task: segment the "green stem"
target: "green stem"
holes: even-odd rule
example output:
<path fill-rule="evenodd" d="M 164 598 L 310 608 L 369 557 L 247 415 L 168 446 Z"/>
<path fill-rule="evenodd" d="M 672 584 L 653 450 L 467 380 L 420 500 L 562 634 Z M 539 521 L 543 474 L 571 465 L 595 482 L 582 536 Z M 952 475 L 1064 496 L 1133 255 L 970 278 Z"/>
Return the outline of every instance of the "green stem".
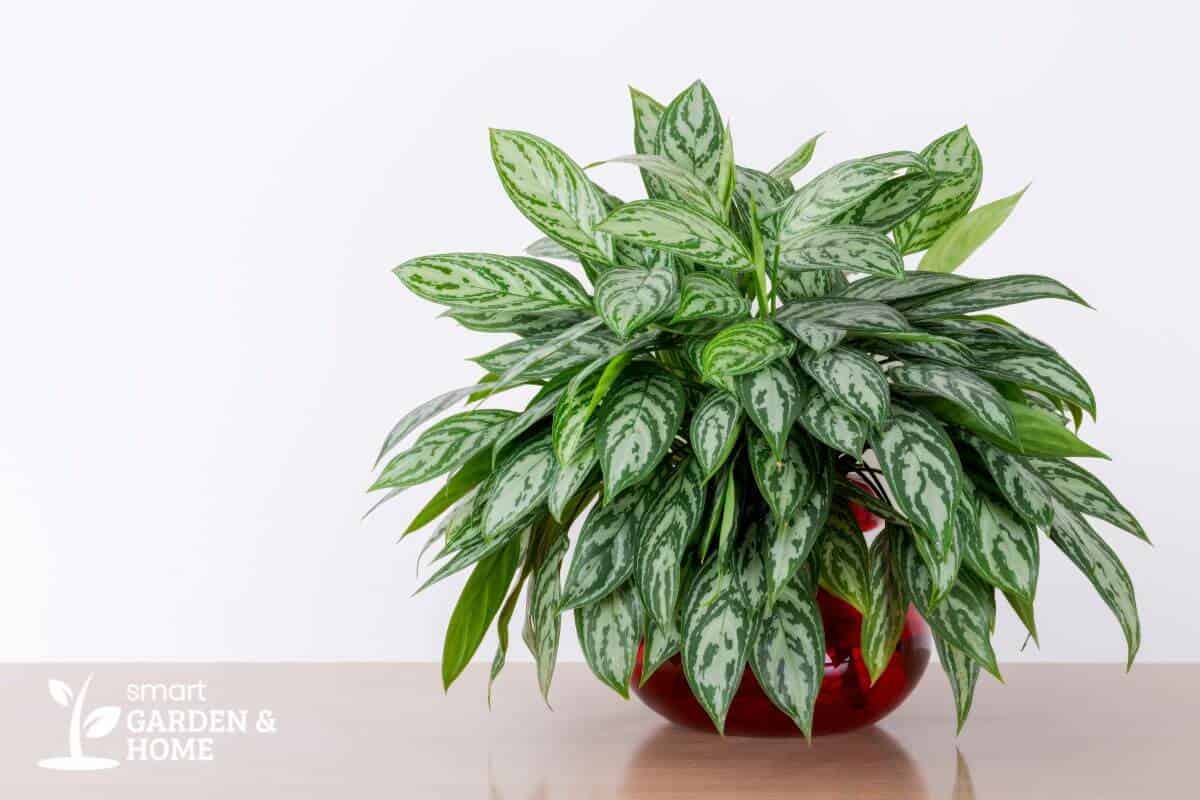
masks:
<path fill-rule="evenodd" d="M 759 307 L 759 316 L 762 320 L 767 318 L 771 310 L 767 293 L 767 284 L 765 256 L 761 233 L 758 226 L 756 205 L 754 199 L 750 197 L 749 224 L 752 246 L 752 257 L 755 268 L 756 290 Z"/>

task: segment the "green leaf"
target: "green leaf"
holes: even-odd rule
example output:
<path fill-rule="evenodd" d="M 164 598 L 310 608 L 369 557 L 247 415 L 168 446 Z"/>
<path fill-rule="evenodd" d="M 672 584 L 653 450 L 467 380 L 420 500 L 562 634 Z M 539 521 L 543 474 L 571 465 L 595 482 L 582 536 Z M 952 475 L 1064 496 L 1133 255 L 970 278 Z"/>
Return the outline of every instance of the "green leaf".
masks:
<path fill-rule="evenodd" d="M 466 328 L 480 332 L 496 332 L 513 333 L 522 336 L 533 336 L 543 334 L 556 334 L 587 319 L 589 315 L 579 311 L 515 312 L 502 312 L 453 307 L 441 315 L 451 319 Z"/>
<path fill-rule="evenodd" d="M 615 268 L 602 273 L 596 284 L 596 309 L 607 326 L 619 336 L 626 338 L 633 332 L 670 311 L 679 299 L 679 278 L 673 267 L 657 267 L 652 269 L 634 268 Z"/>
<path fill-rule="evenodd" d="M 448 479 L 446 483 L 422 508 L 404 532 L 402 538 L 420 529 L 439 516 L 446 510 L 473 491 L 491 472 L 491 455 L 489 451 L 481 451 L 469 459 Z"/>
<path fill-rule="evenodd" d="M 1000 379 L 1077 405 L 1087 410 L 1095 419 L 1095 397 L 1086 380 L 1058 354 L 1050 352 L 1034 353 L 1009 353 L 999 358 L 981 358 L 976 370 L 983 375 Z"/>
<path fill-rule="evenodd" d="M 679 308 L 671 320 L 673 324 L 700 319 L 731 320 L 743 318 L 749 314 L 749 303 L 730 282 L 718 274 L 709 272 L 694 272 L 683 277 L 681 284 Z"/>
<path fill-rule="evenodd" d="M 787 270 L 823 269 L 865 273 L 900 278 L 904 277 L 904 266 L 898 250 L 885 236 L 868 228 L 855 225 L 830 225 L 817 228 L 792 238 L 778 251 L 778 267 Z"/>
<path fill-rule="evenodd" d="M 826 590 L 850 604 L 862 614 L 869 613 L 871 600 L 868 548 L 863 534 L 849 508 L 845 504 L 837 503 L 832 506 L 824 530 L 817 541 L 816 552 L 820 567 L 820 583 Z"/>
<path fill-rule="evenodd" d="M 734 534 L 737 530 L 740 517 L 738 498 L 739 493 L 738 482 L 735 477 L 735 464 L 731 463 L 726 470 L 722 477 L 722 483 L 718 485 L 714 496 L 720 493 L 720 518 L 716 520 L 718 531 L 718 558 L 722 563 L 726 563 L 732 548 Z M 705 559 L 706 551 L 701 551 L 701 559 Z"/>
<path fill-rule="evenodd" d="M 922 321 L 921 328 L 947 337 L 956 339 L 971 348 L 978 348 L 981 352 L 985 350 L 998 350 L 1001 346 L 1012 352 L 1053 353 L 1053 348 L 1011 324 L 991 315 L 979 315 Z"/>
<path fill-rule="evenodd" d="M 741 428 L 741 409 L 736 397 L 722 390 L 716 389 L 709 392 L 694 411 L 690 427 L 690 442 L 705 482 L 709 479 L 726 460 L 738 438 Z"/>
<path fill-rule="evenodd" d="M 596 504 L 587 516 L 578 538 L 570 567 L 561 593 L 560 608 L 564 611 L 590 604 L 610 594 L 628 579 L 634 569 L 643 500 L 639 492 L 629 492 L 607 505 Z"/>
<path fill-rule="evenodd" d="M 503 428 L 503 423 L 515 416 L 514 412 L 503 410 L 475 410 L 454 415 L 433 425 L 420 436 L 413 447 L 392 459 L 384 468 L 378 480 L 372 485 L 371 490 L 414 486 L 455 469 L 482 451 L 490 447 Z"/>
<path fill-rule="evenodd" d="M 874 440 L 874 448 L 897 505 L 911 522 L 925 535 L 941 540 L 950 535 L 954 511 L 961 485 L 961 467 L 955 449 L 942 427 L 926 415 L 916 410 L 893 405 L 891 418 Z"/>
<path fill-rule="evenodd" d="M 825 654 L 825 637 L 821 613 L 815 598 L 802 587 L 799 581 L 791 581 L 780 593 L 770 612 L 762 619 L 758 632 L 750 649 L 750 663 L 759 684 L 775 706 L 791 718 L 807 738 L 811 740 L 813 712 L 824 674 Z"/>
<path fill-rule="evenodd" d="M 795 349 L 795 342 L 789 339 L 780 328 L 768 322 L 756 320 L 747 320 L 727 326 L 708 342 L 701 355 L 701 370 L 705 377 L 732 377 L 754 372 L 777 360 L 789 357 Z"/>
<path fill-rule="evenodd" d="M 495 538 L 529 521 L 530 516 L 540 510 L 545 503 L 556 469 L 556 461 L 553 454 L 549 433 L 523 443 L 500 465 L 491 481 L 481 522 L 485 538 Z"/>
<path fill-rule="evenodd" d="M 576 630 L 585 659 L 594 674 L 605 684 L 627 699 L 638 646 L 642 636 L 643 613 L 631 583 L 627 583 L 621 588 L 598 601 L 575 609 Z"/>
<path fill-rule="evenodd" d="M 869 433 L 869 424 L 867 420 L 819 391 L 814 391 L 800 412 L 798 422 L 815 438 L 834 449 L 860 459 Z"/>
<path fill-rule="evenodd" d="M 652 98 L 636 89 L 630 87 L 634 121 L 634 144 L 636 153 L 650 155 L 657 154 L 657 134 L 664 106 Z M 666 194 L 659 179 L 646 170 L 642 170 L 643 181 L 649 197 L 665 197 Z"/>
<path fill-rule="evenodd" d="M 641 522 L 634 569 L 634 581 L 647 614 L 661 627 L 673 626 L 681 579 L 680 558 L 704 511 L 705 493 L 699 466 L 695 459 L 690 459 L 678 468 L 657 497 L 647 497 L 651 504 Z"/>
<path fill-rule="evenodd" d="M 974 692 L 980 670 L 980 665 L 960 650 L 936 635 L 934 639 L 942 667 L 949 680 L 954 698 L 956 714 L 956 733 L 961 733 L 972 706 Z"/>
<path fill-rule="evenodd" d="M 879 427 L 886 422 L 890 404 L 890 395 L 887 378 L 875 360 L 858 350 L 838 347 L 822 353 L 806 353 L 798 359 L 799 364 L 817 383 L 824 392 L 848 408 L 869 420 L 874 426 Z"/>
<path fill-rule="evenodd" d="M 793 238 L 814 228 L 832 222 L 836 217 L 867 199 L 894 174 L 896 166 L 863 159 L 839 163 L 822 173 L 797 191 L 778 212 L 778 240 L 783 247 Z"/>
<path fill-rule="evenodd" d="M 1055 520 L 1054 491 L 1041 478 L 1033 466 L 1022 457 L 1000 448 L 970 434 L 963 437 L 980 456 L 1003 496 L 1017 513 L 1035 527 L 1047 527 Z"/>
<path fill-rule="evenodd" d="M 1066 286 L 1051 278 L 1034 275 L 1012 275 L 999 278 L 974 281 L 940 293 L 917 298 L 904 306 L 904 314 L 913 319 L 924 319 L 955 316 L 986 309 L 1041 299 L 1061 299 L 1085 305 L 1085 301 Z"/>
<path fill-rule="evenodd" d="M 806 141 L 791 154 L 770 170 L 771 177 L 781 181 L 788 181 L 797 173 L 801 171 L 811 160 L 817 143 L 824 131 L 815 135 Z"/>
<path fill-rule="evenodd" d="M 479 526 L 478 516 L 473 514 L 459 526 L 457 531 L 447 531 L 446 538 L 451 540 L 435 560 L 444 559 L 440 567 L 414 592 L 414 596 L 447 578 L 477 563 L 496 552 L 515 538 L 520 538 L 514 530 L 496 537 L 484 537 Z"/>
<path fill-rule="evenodd" d="M 511 257 L 479 253 L 451 253 L 420 257 L 406 262 L 395 268 L 394 272 L 410 291 L 427 300 L 464 310 L 503 313 L 534 312 L 558 310 L 590 310 L 591 299 L 576 279 L 558 266 L 530 257 Z"/>
<path fill-rule="evenodd" d="M 548 548 L 535 568 L 530 582 L 527 603 L 527 619 L 530 633 L 526 638 L 535 660 L 539 687 L 547 703 L 558 651 L 561 631 L 561 614 L 559 608 L 560 584 L 560 567 L 569 543 L 568 537 L 564 534 L 557 537 Z"/>
<path fill-rule="evenodd" d="M 467 582 L 452 613 L 446 634 L 442 658 L 442 674 L 443 686 L 447 690 L 469 662 L 503 602 L 520 560 L 521 541 L 515 536 L 507 545 L 497 550 L 478 563 Z"/>
<path fill-rule="evenodd" d="M 646 633 L 644 639 L 643 664 L 640 685 L 644 685 L 659 667 L 680 651 L 680 634 L 676 625 L 670 629 L 665 629 L 656 624 L 651 617 L 646 622 Z"/>
<path fill-rule="evenodd" d="M 1061 418 L 1040 409 L 1010 400 L 1006 400 L 1015 425 L 1022 452 L 1026 456 L 1055 457 L 1093 457 L 1108 458 L 1103 453 L 1079 439 L 1062 424 Z M 962 410 L 959 406 L 939 398 L 920 399 L 920 404 L 944 420 L 967 430 L 1001 447 L 1010 446 L 996 436 L 973 415 Z"/>
<path fill-rule="evenodd" d="M 748 437 L 749 442 L 748 453 L 755 481 L 762 496 L 766 501 L 776 520 L 790 520 L 799 506 L 807 500 L 817 484 L 820 467 L 810 445 L 804 439 L 788 438 L 782 458 L 776 456 L 767 440 L 760 435 L 753 434 Z"/>
<path fill-rule="evenodd" d="M 762 540 L 763 548 L 762 555 L 766 580 L 766 607 L 770 609 L 778 596 L 793 579 L 809 557 L 829 517 L 832 495 L 827 464 L 818 471 L 816 485 L 798 511 L 789 517 L 776 519 Z"/>
<path fill-rule="evenodd" d="M 930 592 L 925 602 L 929 606 L 935 606 L 948 594 L 957 579 L 963 558 L 961 543 L 968 537 L 977 537 L 975 530 L 979 524 L 980 500 L 969 478 L 964 474 L 961 494 L 955 507 L 953 525 L 944 538 L 936 539 L 919 535 L 912 536 L 912 541 L 929 574 Z"/>
<path fill-rule="evenodd" d="M 973 570 L 991 584 L 1032 604 L 1035 597 L 1039 563 L 1039 548 L 1037 528 L 1016 515 L 1005 505 L 983 494 L 977 525 L 972 527 L 960 541 L 964 558 Z"/>
<path fill-rule="evenodd" d="M 725 208 L 715 190 L 689 170 L 664 156 L 649 154 L 637 154 L 616 157 L 588 165 L 588 168 L 610 163 L 623 163 L 638 166 L 644 174 L 648 174 L 659 180 L 659 184 L 668 187 L 668 195 L 688 206 L 718 219 L 724 216 Z"/>
<path fill-rule="evenodd" d="M 590 339 L 603 324 L 600 319 L 590 318 L 566 330 L 548 337 L 541 345 L 528 350 L 498 374 L 490 389 L 482 395 L 486 397 L 515 385 L 528 383 L 535 379 L 532 375 L 540 374 L 540 370 L 545 370 L 544 361 L 556 361 L 577 342 L 589 341 L 579 347 L 585 352 L 594 345 L 594 340 Z M 545 377 L 559 377 L 551 374 Z"/>
<path fill-rule="evenodd" d="M 754 169 L 738 166 L 735 170 L 735 197 L 748 218 L 750 203 L 753 200 L 757 208 L 775 207 L 783 203 L 793 192 L 791 185 L 772 176 Z"/>
<path fill-rule="evenodd" d="M 905 254 L 918 252 L 927 248 L 942 236 L 952 224 L 968 213 L 977 196 L 982 182 L 982 157 L 967 127 L 963 126 L 940 137 L 923 150 L 921 155 L 942 180 L 928 201 L 920 210 L 900 224 L 895 233 L 897 243 Z"/>
<path fill-rule="evenodd" d="M 551 258 L 579 262 L 581 256 L 564 247 L 549 237 L 543 237 L 529 244 L 524 250 L 526 254 L 539 258 Z"/>
<path fill-rule="evenodd" d="M 716 193 L 719 186 L 721 155 L 725 139 L 725 132 L 718 109 L 710 93 L 701 81 L 696 81 L 673 100 L 662 113 L 657 132 L 657 152 L 694 174 Z"/>
<path fill-rule="evenodd" d="M 487 383 L 480 383 L 446 392 L 423 403 L 408 413 L 397 422 L 387 436 L 376 459 L 376 465 L 395 447 L 414 430 L 425 422 L 460 402 L 479 390 L 488 388 L 491 384 Z"/>
<path fill-rule="evenodd" d="M 886 528 L 872 542 L 868 551 L 868 568 L 869 572 L 867 610 L 863 617 L 861 625 L 861 646 L 863 661 L 867 668 L 871 685 L 875 683 L 889 664 L 899 642 L 904 628 L 908 604 L 904 597 L 899 577 L 893 569 L 891 537 L 902 535 L 898 530 Z"/>
<path fill-rule="evenodd" d="M 917 171 L 887 181 L 861 203 L 840 215 L 835 221 L 839 223 L 861 226 L 881 232 L 888 231 L 918 212 L 930 201 L 943 179 L 937 174 Z"/>
<path fill-rule="evenodd" d="M 899 331 L 910 331 L 911 327 L 903 315 L 891 306 L 882 303 L 839 297 L 820 297 L 795 300 L 780 308 L 775 315 L 775 322 L 816 352 L 823 352 L 837 345 L 847 334 L 876 335 Z"/>
<path fill-rule="evenodd" d="M 702 569 L 684 603 L 682 626 L 682 660 L 685 674 L 693 694 L 708 714 L 719 732 L 723 733 L 725 718 L 734 695 L 741 682 L 748 653 L 753 625 L 752 611 L 731 570 L 724 570 L 718 560 L 711 560 Z"/>
<path fill-rule="evenodd" d="M 928 362 L 911 362 L 888 371 L 888 376 L 899 390 L 930 394 L 944 398 L 973 416 L 994 435 L 1014 446 L 1018 445 L 1018 436 L 1013 418 L 1005 399 L 991 384 L 964 368 Z"/>
<path fill-rule="evenodd" d="M 872 276 L 854 281 L 840 293 L 841 297 L 884 303 L 891 303 L 940 292 L 972 282 L 969 278 L 954 274 L 930 273 L 907 271 L 903 280 L 897 280 L 890 277 Z"/>
<path fill-rule="evenodd" d="M 558 148 L 544 140 L 524 132 L 492 129 L 490 133 L 492 157 L 505 190 L 518 210 L 546 235 L 583 257 L 611 263 L 614 255 L 613 244 L 609 235 L 596 228 L 607 213 L 602 193 L 586 176 L 580 167 Z"/>
<path fill-rule="evenodd" d="M 526 364 L 519 374 L 522 379 L 528 381 L 544 380 L 556 377 L 568 370 L 607 355 L 619 342 L 609 331 L 591 330 L 572 340 L 551 344 L 562 334 L 540 334 L 511 342 L 470 360 L 491 372 L 503 375 L 508 373 L 519 364 Z M 483 384 L 477 388 L 494 388 L 494 384 Z M 595 323 L 599 321 L 594 318 L 588 322 Z"/>
<path fill-rule="evenodd" d="M 605 499 L 610 501 L 626 488 L 642 481 L 649 476 L 665 455 L 682 421 L 685 404 L 685 391 L 676 379 L 660 369 L 647 367 L 631 372 L 627 370 L 601 406 L 597 440 L 605 483 Z"/>
<path fill-rule="evenodd" d="M 588 442 L 584 445 L 571 461 L 564 463 L 560 462 L 553 478 L 547 499 L 548 507 L 553 518 L 561 522 L 567 505 L 594 473 L 598 464 L 598 455 L 594 443 L 594 438 L 589 438 Z"/>
<path fill-rule="evenodd" d="M 1004 223 L 1027 189 L 1023 189 L 1017 193 L 977 208 L 954 222 L 928 248 L 919 265 L 920 270 L 936 272 L 953 272 Z"/>
<path fill-rule="evenodd" d="M 807 399 L 808 392 L 787 360 L 777 360 L 755 371 L 737 378 L 736 387 L 742 406 L 759 431 L 763 433 L 777 457 L 783 458 L 791 430 Z"/>
<path fill-rule="evenodd" d="M 1082 467 L 1063 459 L 1031 458 L 1027 459 L 1041 477 L 1070 508 L 1083 514 L 1105 520 L 1145 541 L 1149 540 L 1142 526 L 1128 510 L 1097 477 Z"/>
<path fill-rule="evenodd" d="M 633 202 L 616 209 L 600 224 L 599 229 L 631 243 L 677 254 L 696 262 L 717 268 L 737 271 L 752 270 L 754 266 L 750 252 L 734 232 L 717 220 L 678 202 L 653 199 Z"/>
<path fill-rule="evenodd" d="M 1127 645 L 1127 671 L 1131 666 L 1140 646 L 1141 631 L 1133 585 L 1119 558 L 1079 514 L 1061 504 L 1057 507 L 1055 521 L 1050 533 L 1050 538 L 1086 576 L 1115 615 L 1123 631 Z"/>

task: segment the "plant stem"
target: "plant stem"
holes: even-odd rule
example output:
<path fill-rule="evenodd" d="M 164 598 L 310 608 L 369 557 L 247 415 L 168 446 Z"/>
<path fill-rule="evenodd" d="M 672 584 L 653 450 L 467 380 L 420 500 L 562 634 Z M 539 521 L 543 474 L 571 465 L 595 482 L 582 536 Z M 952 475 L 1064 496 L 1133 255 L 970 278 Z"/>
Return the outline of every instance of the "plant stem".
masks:
<path fill-rule="evenodd" d="M 749 224 L 752 243 L 752 257 L 755 269 L 756 285 L 756 291 L 759 305 L 758 314 L 761 319 L 766 319 L 771 311 L 767 293 L 767 285 L 765 257 L 761 233 L 758 226 L 756 205 L 754 199 L 750 197 Z"/>

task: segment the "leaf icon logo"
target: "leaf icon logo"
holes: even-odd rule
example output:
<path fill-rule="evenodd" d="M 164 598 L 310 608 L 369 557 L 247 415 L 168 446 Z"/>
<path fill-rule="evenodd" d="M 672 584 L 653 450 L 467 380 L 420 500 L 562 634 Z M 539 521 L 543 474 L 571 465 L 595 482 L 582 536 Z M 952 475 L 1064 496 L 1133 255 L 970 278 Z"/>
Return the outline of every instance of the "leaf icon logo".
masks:
<path fill-rule="evenodd" d="M 48 688 L 51 699 L 61 707 L 71 709 L 68 733 L 68 755 L 43 759 L 37 762 L 40 767 L 60 771 L 89 771 L 114 768 L 121 763 L 117 760 L 83 755 L 82 738 L 94 739 L 109 735 L 116 727 L 120 717 L 120 706 L 105 706 L 94 709 L 83 718 L 83 706 L 93 675 L 89 674 L 76 695 L 67 683 L 53 678 L 48 681 Z"/>

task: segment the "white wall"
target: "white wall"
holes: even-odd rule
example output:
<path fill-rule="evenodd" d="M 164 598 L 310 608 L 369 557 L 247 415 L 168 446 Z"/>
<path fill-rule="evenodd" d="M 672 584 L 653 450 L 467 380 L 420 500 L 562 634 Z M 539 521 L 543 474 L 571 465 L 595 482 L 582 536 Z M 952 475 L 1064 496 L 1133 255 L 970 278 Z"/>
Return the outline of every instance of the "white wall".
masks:
<path fill-rule="evenodd" d="M 457 330 L 388 274 L 391 266 L 417 254 L 470 248 L 514 253 L 537 234 L 507 203 L 488 160 L 487 126 L 521 127 L 553 139 L 584 163 L 631 150 L 626 83 L 664 99 L 701 75 L 733 122 L 740 162 L 767 167 L 814 131 L 827 130 L 813 168 L 881 149 L 914 148 L 967 121 L 986 155 L 985 200 L 1035 182 L 1000 236 L 968 264 L 971 275 L 1045 271 L 1075 287 L 1100 311 L 1044 302 L 1013 310 L 1011 317 L 1052 341 L 1089 376 L 1100 400 L 1100 422 L 1085 435 L 1116 459 L 1095 467 L 1144 520 L 1156 549 L 1106 528 L 1138 583 L 1147 661 L 1200 659 L 1196 566 L 1197 336 L 1195 18 L 1178 3 L 875 3 L 675 5 L 643 1 L 602 3 L 204 3 L 36 3 L 8 9 L 0 29 L 4 121 L 0 126 L 0 320 L 6 379 L 0 398 L 0 658 L 65 657 L 435 659 L 458 581 L 411 599 L 416 542 L 393 541 L 433 488 L 415 490 L 360 524 L 374 450 L 396 417 L 428 397 L 477 377 L 465 359 L 497 341 Z M 1001 658 L 1120 661 L 1124 650 L 1116 624 L 1081 576 L 1047 546 L 1038 598 L 1043 650 L 1016 654 L 1022 637 L 1011 615 L 1000 621 Z M 614 165 L 600 179 L 630 195 L 637 179 Z"/>

